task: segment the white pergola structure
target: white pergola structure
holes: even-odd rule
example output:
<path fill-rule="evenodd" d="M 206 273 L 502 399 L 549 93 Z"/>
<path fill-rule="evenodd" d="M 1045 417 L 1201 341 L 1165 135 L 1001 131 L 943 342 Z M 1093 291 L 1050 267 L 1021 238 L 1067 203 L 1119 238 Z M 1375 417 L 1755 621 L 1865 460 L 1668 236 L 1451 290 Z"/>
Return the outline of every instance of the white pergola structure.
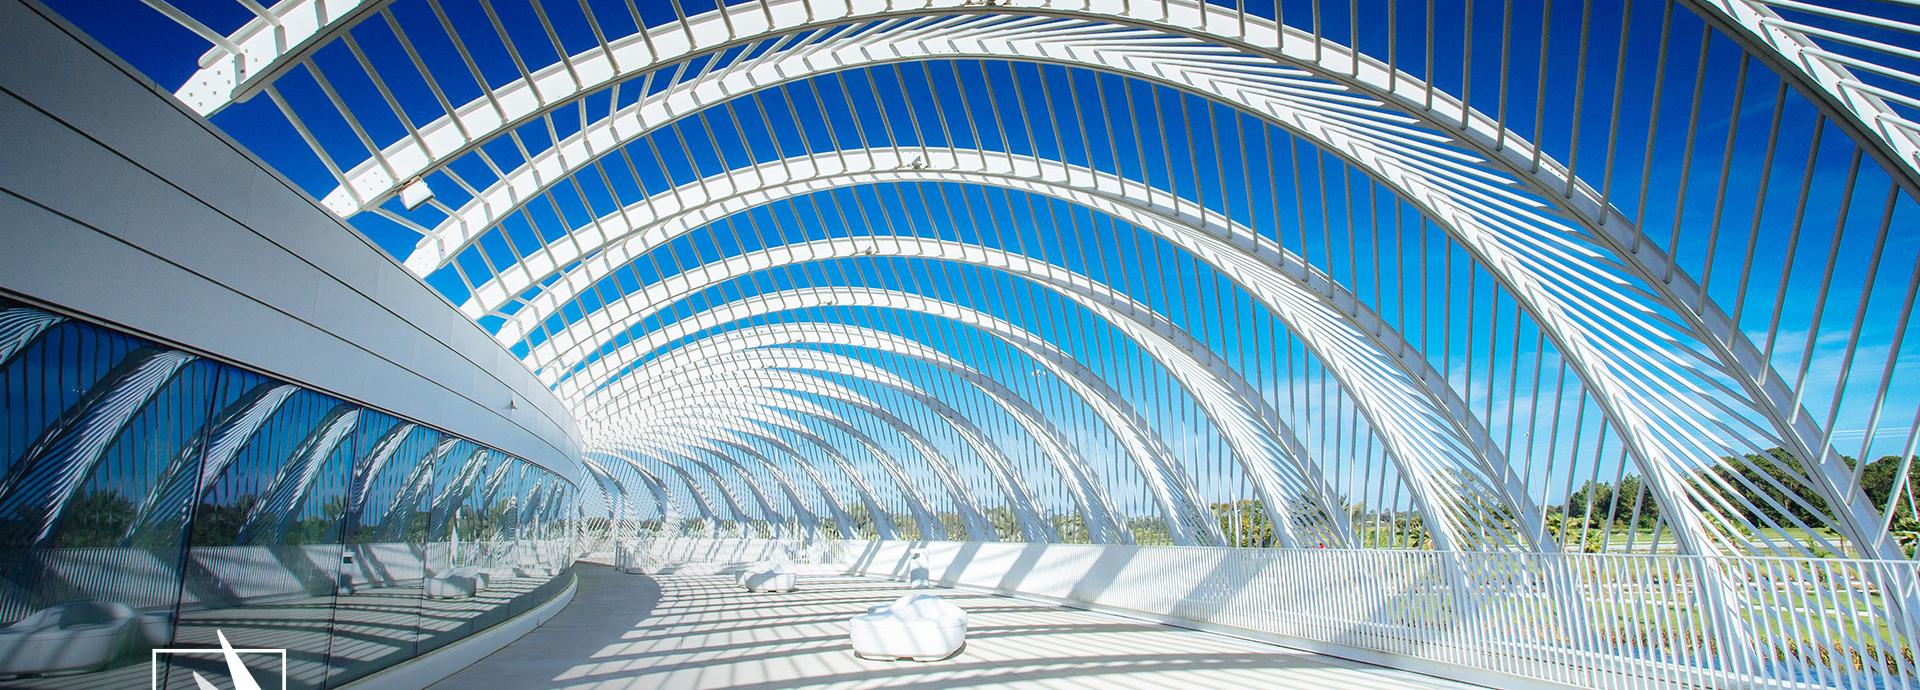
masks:
<path fill-rule="evenodd" d="M 1541 3 L 1134 0 L 288 1 L 219 17 L 144 0 L 211 45 L 175 95 L 308 185 L 324 206 L 386 242 L 398 260 L 490 331 L 572 407 L 614 524 L 649 513 L 675 530 L 692 514 L 747 534 L 825 533 L 845 537 L 1550 554 L 1594 550 L 1721 557 L 1912 559 L 1902 540 L 1919 418 L 1912 323 L 1920 215 L 1920 11 L 1909 3 L 1730 0 Z M 1748 584 L 1705 575 L 1697 592 L 1707 606 L 1736 611 L 1754 596 Z M 1884 592 L 1888 616 L 1913 625 L 1920 592 Z M 1894 456 L 1893 491 L 1869 496 L 1868 464 Z M 1628 484 L 1637 492 L 1594 502 L 1594 486 Z M 1747 636 L 1737 614 L 1718 623 L 1726 635 Z"/>

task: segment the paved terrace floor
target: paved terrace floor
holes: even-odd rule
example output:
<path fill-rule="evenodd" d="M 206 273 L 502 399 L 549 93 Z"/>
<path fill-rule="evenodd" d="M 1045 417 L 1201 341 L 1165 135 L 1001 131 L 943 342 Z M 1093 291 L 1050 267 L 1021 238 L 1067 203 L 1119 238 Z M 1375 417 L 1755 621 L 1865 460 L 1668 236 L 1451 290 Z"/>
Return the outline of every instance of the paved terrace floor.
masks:
<path fill-rule="evenodd" d="M 931 663 L 867 661 L 851 655 L 846 620 L 905 592 L 903 583 L 856 577 L 805 577 L 796 592 L 749 594 L 734 586 L 730 575 L 691 574 L 627 575 L 602 566 L 581 565 L 577 596 L 560 614 L 516 642 L 434 686 L 434 690 L 490 688 L 866 688 L 875 687 L 1116 688 L 1456 688 L 1468 686 L 1420 675 L 1211 634 L 964 590 L 934 590 L 969 611 L 968 644 L 956 657 Z"/>

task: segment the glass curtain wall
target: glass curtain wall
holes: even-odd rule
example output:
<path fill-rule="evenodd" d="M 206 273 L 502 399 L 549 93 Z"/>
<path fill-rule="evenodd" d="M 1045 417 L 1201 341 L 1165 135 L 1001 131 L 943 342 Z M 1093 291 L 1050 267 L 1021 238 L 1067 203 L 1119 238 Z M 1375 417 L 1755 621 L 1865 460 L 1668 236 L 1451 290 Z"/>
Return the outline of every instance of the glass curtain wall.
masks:
<path fill-rule="evenodd" d="M 568 581 L 578 496 L 572 485 L 538 465 L 419 424 L 289 383 L 0 297 L 0 609 L 0 687 L 196 688 L 195 673 L 224 688 L 232 684 L 222 647 L 248 651 L 234 653 L 267 688 L 284 672 L 289 689 L 338 686 L 510 618 L 552 598 Z"/>

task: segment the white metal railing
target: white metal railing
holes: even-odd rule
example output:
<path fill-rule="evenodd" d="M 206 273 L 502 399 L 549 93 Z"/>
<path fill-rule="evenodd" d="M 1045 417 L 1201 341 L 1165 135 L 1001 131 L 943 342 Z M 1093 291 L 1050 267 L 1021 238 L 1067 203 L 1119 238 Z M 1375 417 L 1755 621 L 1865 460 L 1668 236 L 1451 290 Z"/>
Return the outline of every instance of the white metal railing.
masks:
<path fill-rule="evenodd" d="M 858 542 L 842 542 L 819 538 L 748 538 L 669 535 L 655 531 L 644 531 L 639 535 L 615 541 L 610 553 L 610 563 L 619 568 L 650 572 L 666 566 L 713 565 L 720 566 L 768 561 L 803 567 L 802 572 L 837 572 L 847 560 L 840 556 L 844 544 Z"/>
<path fill-rule="evenodd" d="M 805 551 L 854 573 L 904 576 L 911 549 L 922 549 L 934 578 L 947 584 L 978 586 L 1269 634 L 1324 651 L 1359 650 L 1432 673 L 1466 669 L 1582 687 L 1920 687 L 1913 646 L 1920 633 L 1898 603 L 1917 598 L 1915 564 L 1885 561 L 1613 554 L 1470 553 L 1403 550 L 1239 549 L 935 542 L 831 542 L 680 538 L 635 545 L 661 563 L 736 562 Z"/>
<path fill-rule="evenodd" d="M 515 540 L 463 542 L 456 547 L 446 543 L 436 543 L 425 546 L 429 561 L 437 567 L 458 566 L 472 566 L 490 569 L 509 570 L 514 568 L 558 571 L 573 559 L 573 542 L 565 539 Z"/>

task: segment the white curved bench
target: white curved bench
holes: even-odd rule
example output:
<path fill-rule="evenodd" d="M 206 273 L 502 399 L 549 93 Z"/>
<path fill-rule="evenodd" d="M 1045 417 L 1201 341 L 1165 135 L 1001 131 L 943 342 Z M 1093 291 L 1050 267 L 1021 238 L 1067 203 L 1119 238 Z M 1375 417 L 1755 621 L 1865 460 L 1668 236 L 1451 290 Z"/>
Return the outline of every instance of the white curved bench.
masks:
<path fill-rule="evenodd" d="M 477 577 L 461 574 L 457 569 L 426 577 L 423 585 L 425 596 L 432 598 L 460 598 L 473 596 L 479 590 L 479 583 Z"/>
<path fill-rule="evenodd" d="M 516 577 L 524 578 L 545 577 L 554 577 L 556 569 L 550 566 L 524 565 L 516 565 L 511 568 L 512 574 Z M 638 569 L 633 569 L 625 572 L 638 572 Z"/>
<path fill-rule="evenodd" d="M 44 674 L 98 669 L 113 660 L 124 648 L 133 630 L 135 611 L 125 604 L 95 601 L 84 601 L 57 605 L 44 609 L 0 629 L 0 675 Z"/>
<path fill-rule="evenodd" d="M 491 584 L 491 573 L 477 566 L 464 566 L 452 569 L 451 574 L 457 576 L 472 579 L 476 591 L 488 589 Z"/>
<path fill-rule="evenodd" d="M 865 614 L 850 619 L 850 638 L 855 655 L 865 659 L 890 660 L 910 658 L 916 661 L 934 661 L 952 656 L 964 645 L 967 625 L 967 615 L 964 610 L 936 595 L 923 593 L 903 595 L 889 605 L 874 607 Z"/>
<path fill-rule="evenodd" d="M 738 584 L 749 591 L 760 592 L 774 591 L 785 592 L 792 591 L 796 588 L 797 576 L 782 564 L 774 563 L 757 563 L 738 573 L 736 580 Z"/>

